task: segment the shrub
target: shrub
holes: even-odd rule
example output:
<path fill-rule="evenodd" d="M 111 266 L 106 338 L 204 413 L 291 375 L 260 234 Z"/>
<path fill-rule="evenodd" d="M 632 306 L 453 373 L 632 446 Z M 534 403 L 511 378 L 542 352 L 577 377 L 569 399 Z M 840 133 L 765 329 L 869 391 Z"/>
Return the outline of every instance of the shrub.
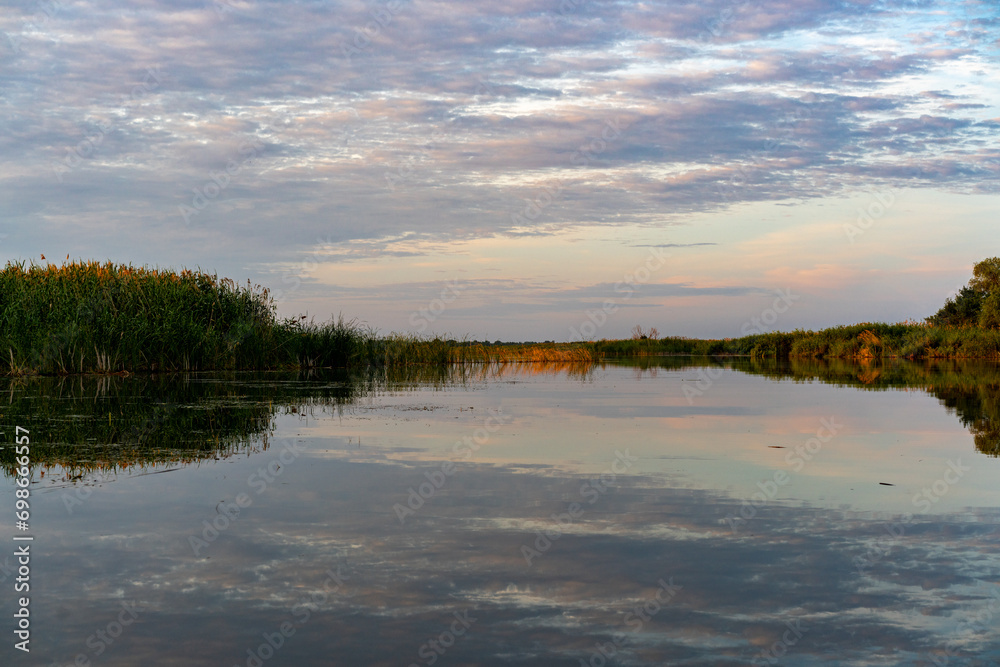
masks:
<path fill-rule="evenodd" d="M 1000 290 L 996 290 L 991 293 L 983 300 L 978 322 L 979 326 L 986 329 L 996 329 L 1000 328 Z"/>

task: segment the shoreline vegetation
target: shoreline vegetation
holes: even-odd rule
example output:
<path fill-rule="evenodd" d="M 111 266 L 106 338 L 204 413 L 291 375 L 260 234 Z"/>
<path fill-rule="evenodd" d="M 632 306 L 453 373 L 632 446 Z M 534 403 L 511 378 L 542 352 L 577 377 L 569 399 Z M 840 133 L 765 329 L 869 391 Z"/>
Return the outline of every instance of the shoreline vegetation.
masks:
<path fill-rule="evenodd" d="M 9 262 L 0 273 L 0 374 L 19 376 L 292 369 L 535 362 L 592 362 L 607 358 L 683 355 L 789 359 L 794 358 L 876 360 L 892 358 L 923 359 L 1000 359 L 1000 257 L 977 263 L 970 284 L 925 322 L 865 323 L 811 331 L 760 333 L 729 339 L 692 339 L 644 334 L 637 326 L 632 339 L 570 342 L 507 343 L 396 334 L 380 335 L 376 330 L 339 318 L 319 324 L 304 317 L 279 319 L 267 287 L 244 284 L 199 271 L 174 271 L 92 262 L 40 265 Z"/>

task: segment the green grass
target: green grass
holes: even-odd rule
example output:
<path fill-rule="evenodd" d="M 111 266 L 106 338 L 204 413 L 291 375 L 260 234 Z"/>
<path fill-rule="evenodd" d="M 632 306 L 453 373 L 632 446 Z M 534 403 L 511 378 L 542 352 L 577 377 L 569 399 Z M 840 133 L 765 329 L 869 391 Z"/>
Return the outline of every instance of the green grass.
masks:
<path fill-rule="evenodd" d="M 267 291 L 200 272 L 173 272 L 91 262 L 48 267 L 9 263 L 0 274 L 0 356 L 9 374 L 60 374 L 94 372 L 192 370 L 202 368 L 256 367 L 274 356 L 276 343 L 289 343 L 279 336 Z"/>
<path fill-rule="evenodd" d="M 453 364 L 457 363 L 584 362 L 603 358 L 678 355 L 743 355 L 755 358 L 1000 358 L 1000 329 L 904 323 L 865 323 L 822 330 L 766 333 L 731 339 L 648 338 L 570 343 L 511 344 L 502 345 L 398 334 L 383 336 L 341 317 L 324 323 L 295 319 L 279 320 L 267 289 L 196 271 L 177 272 L 93 262 L 41 266 L 10 262 L 0 273 L 0 373 L 11 375 L 65 375 L 87 373 L 148 373 L 205 370 L 241 370 Z"/>
<path fill-rule="evenodd" d="M 975 327 L 947 327 L 908 322 L 904 323 L 864 323 L 830 328 L 818 331 L 771 332 L 730 339 L 695 339 L 677 338 L 626 340 L 603 340 L 589 343 L 598 357 L 635 357 L 665 355 L 737 355 L 755 358 L 834 358 L 845 359 L 900 358 L 1000 359 L 1000 330 Z"/>
<path fill-rule="evenodd" d="M 913 323 L 862 323 L 814 331 L 797 330 L 789 333 L 770 333 L 733 340 L 731 345 L 736 351 L 754 357 L 867 359 L 872 358 L 961 358 L 994 359 L 1000 358 L 1000 330 L 971 327 L 944 327 Z"/>
<path fill-rule="evenodd" d="M 384 336 L 341 317 L 321 324 L 301 318 L 279 320 L 266 287 L 245 285 L 198 271 L 171 271 L 89 262 L 42 266 L 10 263 L 0 273 L 0 372 L 10 375 L 55 375 L 320 368 L 379 367 L 473 363 L 513 363 L 523 361 L 590 361 L 594 356 L 591 347 L 568 344 L 498 346 L 470 341 L 396 334 Z"/>
<path fill-rule="evenodd" d="M 341 317 L 324 323 L 294 319 L 279 320 L 266 287 L 243 285 L 199 271 L 177 272 L 93 262 L 27 267 L 23 263 L 9 263 L 0 273 L 0 371 L 10 375 L 64 375 L 86 373 L 142 373 L 211 370 L 254 370 L 408 364 L 439 364 L 462 359 L 467 350 L 450 340 L 397 335 L 383 337 Z"/>

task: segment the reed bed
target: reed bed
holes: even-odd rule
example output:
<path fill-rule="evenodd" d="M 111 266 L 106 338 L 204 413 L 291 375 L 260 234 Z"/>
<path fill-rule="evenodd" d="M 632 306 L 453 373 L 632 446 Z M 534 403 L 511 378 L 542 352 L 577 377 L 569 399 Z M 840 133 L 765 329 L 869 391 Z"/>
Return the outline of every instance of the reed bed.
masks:
<path fill-rule="evenodd" d="M 676 338 L 628 340 L 603 340 L 590 343 L 598 357 L 636 357 L 670 355 L 735 355 L 756 358 L 833 358 L 863 360 L 900 357 L 913 359 L 936 358 L 1000 359 L 1000 330 L 969 326 L 934 326 L 925 323 L 907 322 L 890 324 L 868 322 L 816 331 L 769 332 L 729 339 L 696 339 Z"/>
<path fill-rule="evenodd" d="M 27 267 L 23 263 L 9 263 L 0 273 L 0 362 L 10 374 L 55 374 L 249 367 L 261 365 L 273 352 L 277 331 L 267 290 L 196 271 L 175 272 L 93 262 Z"/>
<path fill-rule="evenodd" d="M 179 272 L 87 261 L 45 266 L 8 263 L 0 273 L 0 372 L 10 375 L 64 375 L 90 373 L 182 372 L 204 370 L 252 370 L 447 363 L 458 353 L 450 341 L 392 335 L 384 337 L 340 317 L 324 323 L 295 318 L 279 320 L 268 290 L 260 285 L 242 284 L 204 272 L 186 270 Z"/>
<path fill-rule="evenodd" d="M 753 357 L 873 359 L 900 357 L 913 359 L 936 358 L 1000 359 L 1000 330 L 967 326 L 961 327 L 935 326 L 923 323 L 904 322 L 895 324 L 879 323 L 864 323 L 812 331 L 775 332 L 735 339 L 727 345 L 728 351 Z"/>
<path fill-rule="evenodd" d="M 678 355 L 744 355 L 756 358 L 977 358 L 1000 359 L 1000 329 L 969 326 L 935 326 L 925 323 L 865 323 L 822 330 L 764 333 L 731 339 L 641 338 L 572 343 L 502 344 L 396 334 L 385 336 L 340 317 L 323 323 L 297 318 L 279 320 L 267 287 L 240 283 L 199 271 L 173 271 L 94 262 L 77 262 L 43 266 L 8 263 L 0 273 L 0 373 L 11 375 L 58 375 L 196 371 L 465 364 L 499 364 L 553 362 L 593 362 L 603 358 Z"/>

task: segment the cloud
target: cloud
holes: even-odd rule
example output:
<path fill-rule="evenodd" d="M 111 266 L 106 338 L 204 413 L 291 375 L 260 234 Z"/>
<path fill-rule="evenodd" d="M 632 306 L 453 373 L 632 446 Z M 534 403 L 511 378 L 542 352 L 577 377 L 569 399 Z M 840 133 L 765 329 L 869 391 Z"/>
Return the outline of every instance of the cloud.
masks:
<path fill-rule="evenodd" d="M 565 0 L 518 0 L 500 5 L 452 2 L 146 2 L 126 10 L 111 0 L 83 0 L 46 12 L 10 11 L 0 18 L 0 30 L 10 36 L 0 81 L 2 93 L 0 190 L 12 232 L 11 251 L 36 254 L 42 227 L 83 255 L 110 254 L 260 273 L 275 263 L 291 261 L 318 239 L 393 243 L 408 232 L 441 243 L 504 235 L 544 237 L 571 227 L 676 224 L 689 215 L 729 211 L 741 205 L 842 196 L 866 187 L 898 185 L 996 193 L 998 154 L 994 143 L 998 102 L 977 80 L 998 76 L 990 49 L 998 25 L 988 6 L 938 7 L 934 2 L 813 0 L 600 3 Z M 240 168 L 220 186 L 218 174 L 235 163 Z M 156 239 L 154 248 L 143 249 L 139 238 Z"/>

